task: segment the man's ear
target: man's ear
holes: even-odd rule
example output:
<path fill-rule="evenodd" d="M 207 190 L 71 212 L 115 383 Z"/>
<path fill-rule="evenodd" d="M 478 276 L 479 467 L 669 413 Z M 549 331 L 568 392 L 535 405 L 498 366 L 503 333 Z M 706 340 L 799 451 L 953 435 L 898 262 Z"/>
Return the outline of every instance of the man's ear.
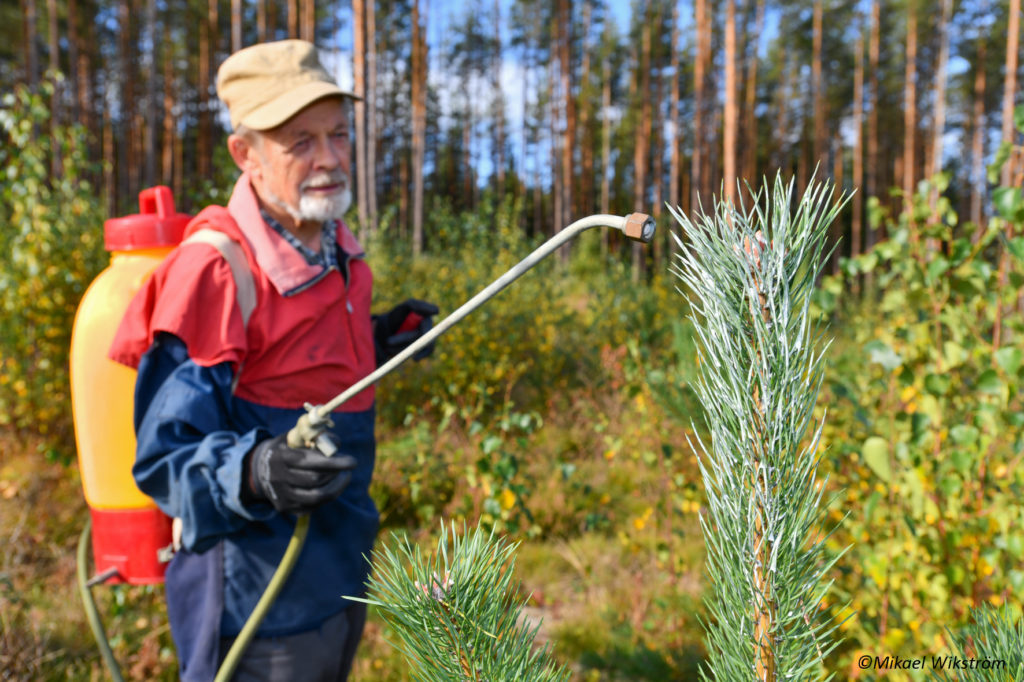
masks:
<path fill-rule="evenodd" d="M 251 142 L 246 137 L 236 134 L 232 134 L 228 136 L 227 143 L 230 155 L 240 170 L 244 172 L 252 170 L 257 165 L 256 152 Z"/>

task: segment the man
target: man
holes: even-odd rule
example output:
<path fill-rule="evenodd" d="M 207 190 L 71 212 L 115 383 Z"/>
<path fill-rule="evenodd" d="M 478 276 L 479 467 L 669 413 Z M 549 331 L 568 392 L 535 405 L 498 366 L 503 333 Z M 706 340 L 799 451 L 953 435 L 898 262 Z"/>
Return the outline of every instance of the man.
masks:
<path fill-rule="evenodd" d="M 370 318 L 371 274 L 360 246 L 341 219 L 351 200 L 347 97 L 320 64 L 313 44 L 292 39 L 248 47 L 227 58 L 218 72 L 218 94 L 228 108 L 235 133 L 228 138 L 229 153 L 242 172 L 226 208 L 209 206 L 190 223 L 186 235 L 202 229 L 220 231 L 237 244 L 252 275 L 256 301 L 250 315 L 239 303 L 240 280 L 222 250 L 205 242 L 185 242 L 164 261 L 131 304 L 112 346 L 111 358 L 138 369 L 135 414 L 138 448 L 133 474 L 140 488 L 181 524 L 181 546 L 165 572 L 168 615 L 184 680 L 210 680 L 252 611 L 284 552 L 299 513 L 310 513 L 309 535 L 296 566 L 240 663 L 236 680 L 345 680 L 364 624 L 365 608 L 341 597 L 362 594 L 379 517 L 368 490 L 374 463 L 374 389 L 368 388 L 332 414 L 331 436 L 340 451 L 332 458 L 307 448 L 289 448 L 285 436 L 309 403 L 325 403 L 426 331 L 437 307 L 412 299 L 379 317 Z"/>

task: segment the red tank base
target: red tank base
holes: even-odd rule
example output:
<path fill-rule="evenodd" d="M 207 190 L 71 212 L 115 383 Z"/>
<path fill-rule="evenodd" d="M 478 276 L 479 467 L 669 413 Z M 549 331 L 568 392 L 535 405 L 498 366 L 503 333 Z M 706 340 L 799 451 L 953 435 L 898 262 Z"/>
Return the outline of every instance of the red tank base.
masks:
<path fill-rule="evenodd" d="M 104 583 L 153 584 L 163 582 L 166 563 L 160 561 L 160 552 L 172 543 L 172 521 L 158 509 L 91 509 L 93 554 L 95 564 L 94 575 L 99 576 L 109 572 L 113 574 Z"/>

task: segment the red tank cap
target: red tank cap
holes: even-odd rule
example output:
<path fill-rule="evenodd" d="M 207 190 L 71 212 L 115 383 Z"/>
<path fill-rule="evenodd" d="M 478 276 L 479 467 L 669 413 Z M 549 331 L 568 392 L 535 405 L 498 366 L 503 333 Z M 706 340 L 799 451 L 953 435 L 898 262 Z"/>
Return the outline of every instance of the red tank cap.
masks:
<path fill-rule="evenodd" d="M 175 212 L 174 199 L 171 189 L 166 186 L 156 186 L 142 190 L 139 194 L 140 213 L 106 220 L 104 224 L 104 233 L 105 247 L 107 251 L 123 251 L 170 246 L 174 246 L 180 243 L 186 226 L 191 219 L 190 215 Z"/>

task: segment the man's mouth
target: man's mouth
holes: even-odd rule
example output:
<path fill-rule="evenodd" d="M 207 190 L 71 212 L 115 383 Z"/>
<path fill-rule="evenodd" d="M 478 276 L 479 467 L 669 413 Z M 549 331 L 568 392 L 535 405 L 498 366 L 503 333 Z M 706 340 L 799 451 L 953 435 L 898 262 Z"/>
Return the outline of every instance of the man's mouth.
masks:
<path fill-rule="evenodd" d="M 333 194 L 342 191 L 344 187 L 344 183 L 332 183 L 334 184 L 310 186 L 306 187 L 304 191 L 316 194 Z"/>
<path fill-rule="evenodd" d="M 301 187 L 301 191 L 316 196 L 324 196 L 336 194 L 341 192 L 346 188 L 347 182 L 346 178 L 342 177 L 325 175 L 310 180 Z"/>

